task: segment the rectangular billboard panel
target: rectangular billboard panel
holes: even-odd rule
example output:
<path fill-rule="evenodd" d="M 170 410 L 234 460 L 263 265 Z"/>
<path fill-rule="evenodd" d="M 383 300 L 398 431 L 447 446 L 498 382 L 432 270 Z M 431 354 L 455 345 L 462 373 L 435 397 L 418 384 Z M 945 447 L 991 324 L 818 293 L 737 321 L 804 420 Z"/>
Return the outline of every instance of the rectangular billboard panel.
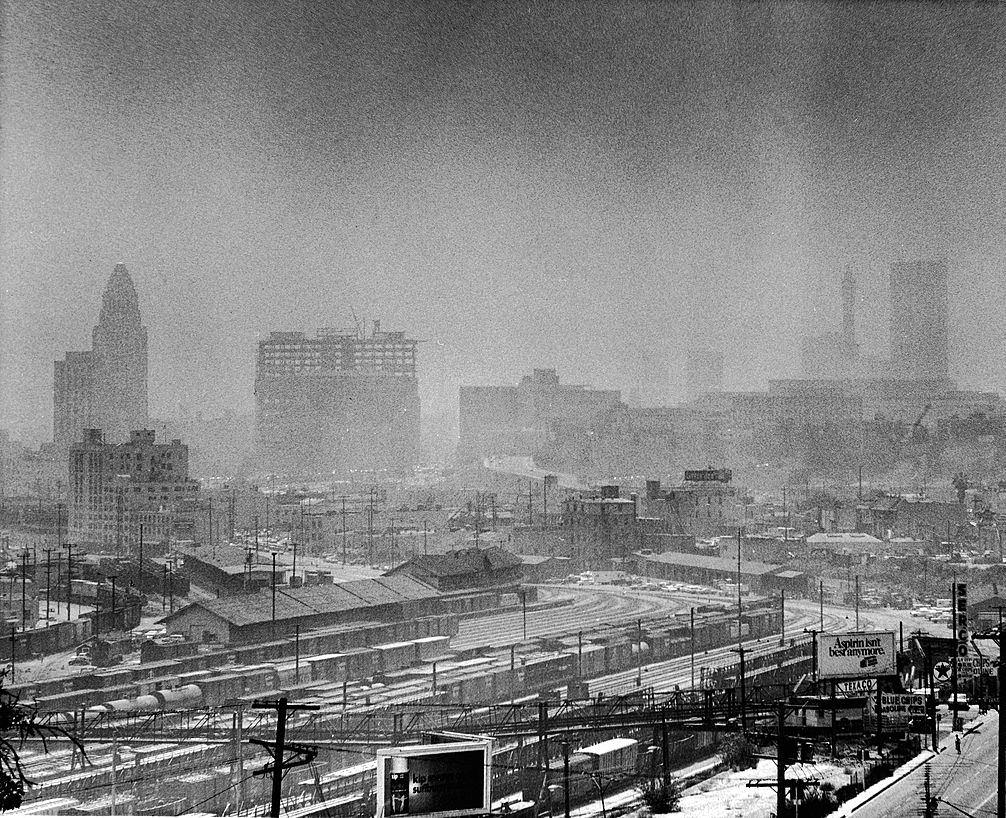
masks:
<path fill-rule="evenodd" d="M 452 818 L 489 814 L 491 806 L 491 777 L 492 739 L 380 749 L 377 753 L 377 805 L 376 818 L 389 818 L 393 816 L 423 816 L 427 818 Z"/>
<path fill-rule="evenodd" d="M 906 726 L 919 719 L 925 719 L 927 715 L 925 696 L 918 694 L 903 694 L 881 693 L 881 712 L 882 724 L 886 727 Z"/>
<path fill-rule="evenodd" d="M 835 682 L 835 695 L 841 697 L 854 697 L 875 694 L 877 690 L 877 679 L 861 679 Z"/>
<path fill-rule="evenodd" d="M 865 678 L 896 674 L 895 633 L 886 632 L 857 632 L 837 634 L 818 634 L 818 678 Z"/>

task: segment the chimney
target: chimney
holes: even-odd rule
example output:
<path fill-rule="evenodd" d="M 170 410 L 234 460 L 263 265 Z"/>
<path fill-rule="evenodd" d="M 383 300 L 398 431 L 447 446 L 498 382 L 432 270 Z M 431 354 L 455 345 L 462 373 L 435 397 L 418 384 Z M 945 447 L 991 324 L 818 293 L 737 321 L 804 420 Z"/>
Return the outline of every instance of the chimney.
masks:
<path fill-rule="evenodd" d="M 856 347 L 855 332 L 855 282 L 851 265 L 846 265 L 842 279 L 842 288 L 843 326 L 842 335 L 844 348 L 847 355 L 853 355 Z"/>

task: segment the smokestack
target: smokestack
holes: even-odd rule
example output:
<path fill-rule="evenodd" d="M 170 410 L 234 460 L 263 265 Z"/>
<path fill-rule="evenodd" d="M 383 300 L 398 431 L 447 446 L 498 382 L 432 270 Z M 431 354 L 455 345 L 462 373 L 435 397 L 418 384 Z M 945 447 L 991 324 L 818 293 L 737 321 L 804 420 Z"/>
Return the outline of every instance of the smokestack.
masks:
<path fill-rule="evenodd" d="M 853 355 L 856 349 L 855 328 L 855 309 L 854 305 L 855 295 L 855 282 L 851 265 L 847 265 L 843 273 L 842 282 L 843 326 L 842 336 L 845 349 L 847 355 Z"/>

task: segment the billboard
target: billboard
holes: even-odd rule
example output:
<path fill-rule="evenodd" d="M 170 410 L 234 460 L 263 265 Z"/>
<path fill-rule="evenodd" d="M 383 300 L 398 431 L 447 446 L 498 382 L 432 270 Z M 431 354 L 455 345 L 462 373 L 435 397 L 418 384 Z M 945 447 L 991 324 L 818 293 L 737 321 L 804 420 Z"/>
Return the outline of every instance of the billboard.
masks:
<path fill-rule="evenodd" d="M 732 471 L 728 469 L 706 469 L 702 470 L 685 470 L 683 479 L 687 482 L 711 482 L 730 483 L 732 478 Z"/>
<path fill-rule="evenodd" d="M 901 727 L 908 726 L 919 719 L 925 719 L 927 715 L 925 696 L 918 694 L 905 694 L 881 693 L 881 715 L 883 727 Z"/>
<path fill-rule="evenodd" d="M 956 660 L 957 664 L 958 676 L 960 680 L 969 679 L 979 675 L 996 676 L 999 660 L 997 657 L 991 657 L 975 655 L 970 655 L 966 656 L 959 656 Z"/>
<path fill-rule="evenodd" d="M 491 777 L 492 739 L 486 739 L 380 749 L 377 753 L 377 805 L 376 818 L 389 818 L 393 816 L 423 816 L 427 818 L 452 818 L 489 814 L 491 806 Z"/>
<path fill-rule="evenodd" d="M 969 629 L 967 583 L 956 583 L 956 612 L 955 633 L 957 640 L 957 657 L 967 657 L 969 653 L 970 634 Z"/>
<path fill-rule="evenodd" d="M 874 677 L 873 678 L 858 679 L 839 682 L 835 682 L 835 695 L 841 697 L 854 697 L 863 696 L 876 693 L 877 689 L 877 681 Z"/>
<path fill-rule="evenodd" d="M 818 634 L 817 667 L 819 678 L 863 678 L 896 674 L 895 636 L 893 632 L 857 632 L 838 634 Z"/>

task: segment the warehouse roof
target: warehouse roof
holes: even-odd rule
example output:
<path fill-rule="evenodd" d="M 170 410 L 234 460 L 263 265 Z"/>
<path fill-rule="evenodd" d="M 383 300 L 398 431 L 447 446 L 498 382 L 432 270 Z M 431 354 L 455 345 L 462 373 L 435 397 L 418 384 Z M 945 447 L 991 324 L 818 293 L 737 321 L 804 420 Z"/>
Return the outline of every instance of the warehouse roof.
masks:
<path fill-rule="evenodd" d="M 331 614 L 392 604 L 434 598 L 439 594 L 427 585 L 407 576 L 384 576 L 378 578 L 328 585 L 322 585 L 296 589 L 286 587 L 278 588 L 275 603 L 276 621 L 323 614 Z M 266 588 L 256 594 L 195 601 L 161 621 L 170 621 L 196 606 L 236 626 L 242 626 L 272 621 L 272 588 Z"/>
<path fill-rule="evenodd" d="M 871 547 L 882 546 L 884 542 L 869 534 L 861 532 L 822 532 L 807 537 L 806 544 L 813 546 L 867 546 Z"/>
<path fill-rule="evenodd" d="M 520 566 L 522 562 L 520 558 L 497 546 L 493 546 L 486 548 L 473 548 L 451 551 L 444 554 L 418 555 L 392 570 L 389 575 L 397 576 L 415 570 L 429 576 L 439 577 L 464 576 Z"/>
<path fill-rule="evenodd" d="M 646 560 L 672 565 L 733 573 L 737 573 L 737 561 L 731 558 L 715 557 L 679 552 L 665 552 L 646 556 Z M 762 575 L 779 571 L 783 566 L 756 561 L 741 560 L 741 575 Z"/>

